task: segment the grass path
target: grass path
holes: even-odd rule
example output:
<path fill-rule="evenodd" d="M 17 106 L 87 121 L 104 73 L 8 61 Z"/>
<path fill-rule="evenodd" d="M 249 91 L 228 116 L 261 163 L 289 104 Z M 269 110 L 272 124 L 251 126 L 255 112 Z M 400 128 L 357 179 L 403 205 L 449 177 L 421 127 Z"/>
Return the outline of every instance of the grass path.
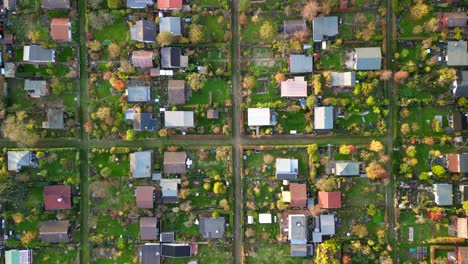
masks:
<path fill-rule="evenodd" d="M 87 134 L 83 128 L 83 124 L 87 123 L 88 115 L 88 108 L 89 102 L 87 86 L 88 82 L 87 63 L 86 31 L 87 26 L 86 15 L 86 7 L 87 1 L 83 0 L 79 2 L 78 10 L 79 12 L 79 31 L 80 39 L 79 43 L 80 77 L 80 91 L 79 100 L 80 104 L 79 106 L 81 130 L 80 141 L 80 157 L 81 161 L 80 164 L 81 186 L 80 220 L 81 224 L 80 245 L 80 263 L 85 264 L 90 263 L 90 250 L 88 237 L 89 237 L 88 223 L 89 207 L 89 176 L 88 153 L 89 147 Z"/>

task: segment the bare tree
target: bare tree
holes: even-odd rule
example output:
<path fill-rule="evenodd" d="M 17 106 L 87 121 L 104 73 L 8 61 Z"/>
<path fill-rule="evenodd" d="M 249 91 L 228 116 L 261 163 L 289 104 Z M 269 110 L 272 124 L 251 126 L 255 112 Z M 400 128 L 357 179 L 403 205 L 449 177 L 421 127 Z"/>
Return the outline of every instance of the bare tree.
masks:
<path fill-rule="evenodd" d="M 311 0 L 305 4 L 301 13 L 304 19 L 311 21 L 312 21 L 314 17 L 316 17 L 321 10 L 321 5 L 315 1 L 313 0 Z"/>

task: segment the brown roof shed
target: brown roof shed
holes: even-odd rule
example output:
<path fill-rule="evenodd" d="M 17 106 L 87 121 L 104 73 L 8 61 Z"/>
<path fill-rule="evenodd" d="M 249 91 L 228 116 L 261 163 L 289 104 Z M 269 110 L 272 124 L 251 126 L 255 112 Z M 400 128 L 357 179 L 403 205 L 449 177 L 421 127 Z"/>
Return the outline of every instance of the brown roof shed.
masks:
<path fill-rule="evenodd" d="M 291 201 L 290 206 L 293 207 L 302 207 L 302 208 L 307 206 L 307 197 L 306 184 L 292 183 L 290 183 L 290 187 Z"/>
<path fill-rule="evenodd" d="M 155 217 L 142 217 L 140 220 L 140 236 L 141 240 L 154 240 L 158 239 L 157 218 Z"/>
<path fill-rule="evenodd" d="M 163 164 L 164 168 L 164 173 L 169 174 L 181 174 L 186 173 L 186 164 L 185 166 L 186 158 L 186 153 L 184 152 L 165 152 L 164 155 L 164 160 Z"/>
<path fill-rule="evenodd" d="M 136 198 L 137 208 L 154 208 L 154 197 L 155 187 L 151 186 L 140 186 L 136 188 L 135 193 Z"/>
<path fill-rule="evenodd" d="M 168 85 L 168 103 L 172 105 L 185 104 L 185 84 L 184 80 L 169 80 Z"/>
<path fill-rule="evenodd" d="M 328 209 L 337 208 L 341 208 L 341 192 L 338 191 L 334 192 L 329 192 L 319 191 L 318 194 L 318 204 L 320 208 Z"/>
<path fill-rule="evenodd" d="M 53 18 L 51 22 L 51 36 L 53 40 L 63 42 L 67 42 L 71 41 L 71 27 L 69 18 Z"/>

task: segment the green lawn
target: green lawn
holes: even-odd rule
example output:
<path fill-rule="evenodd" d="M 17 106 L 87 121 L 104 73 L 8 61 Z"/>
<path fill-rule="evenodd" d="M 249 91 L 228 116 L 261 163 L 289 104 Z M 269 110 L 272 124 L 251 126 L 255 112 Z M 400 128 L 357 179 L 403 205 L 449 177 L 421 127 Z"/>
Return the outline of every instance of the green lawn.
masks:
<path fill-rule="evenodd" d="M 298 159 L 299 164 L 298 173 L 298 178 L 302 178 L 307 179 L 308 173 L 308 155 L 305 148 L 295 148 L 291 149 L 278 147 L 277 149 L 262 150 L 261 153 L 256 153 L 252 151 L 246 151 L 247 158 L 244 163 L 245 166 L 244 169 L 248 168 L 253 176 L 271 177 L 275 175 L 276 158 L 293 158 Z M 270 164 L 266 165 L 263 158 L 267 155 L 270 155 L 274 158 L 271 164 Z M 263 172 L 262 168 L 265 164 L 266 166 Z"/>
<path fill-rule="evenodd" d="M 332 70 L 339 70 L 343 69 L 343 67 L 345 60 L 345 54 L 344 49 L 341 48 L 337 50 L 332 49 L 323 53 L 318 61 L 315 65 L 317 69 Z"/>
<path fill-rule="evenodd" d="M 261 264 L 265 263 L 280 264 L 295 264 L 310 263 L 307 261 L 312 261 L 308 258 L 296 257 L 290 257 L 290 245 L 287 243 L 282 243 L 268 244 L 259 242 L 254 245 L 255 251 L 256 251 L 255 256 L 246 257 L 245 262 L 249 264 Z"/>
<path fill-rule="evenodd" d="M 398 36 L 401 37 L 428 37 L 431 35 L 423 31 L 419 34 L 415 34 L 414 35 L 413 30 L 415 26 L 419 26 L 423 27 L 427 20 L 428 20 L 433 17 L 436 17 L 436 13 L 432 10 L 426 17 L 420 20 L 416 21 L 410 17 L 409 12 L 405 12 L 405 13 L 401 15 L 401 19 L 399 23 L 397 24 L 398 32 Z"/>
<path fill-rule="evenodd" d="M 56 60 L 59 62 L 68 62 L 68 61 L 73 59 L 74 51 L 72 47 L 65 47 L 58 49 L 56 52 Z"/>
<path fill-rule="evenodd" d="M 225 4 L 225 5 L 227 4 L 227 0 L 200 0 L 198 1 L 200 6 L 217 6 Z"/>
<path fill-rule="evenodd" d="M 232 263 L 233 259 L 231 249 L 231 247 L 227 246 L 217 246 L 209 244 L 208 245 L 198 244 L 198 255 L 193 255 L 190 259 L 184 258 L 180 259 L 172 258 L 166 258 L 163 263 L 170 264 L 185 264 L 192 260 L 198 260 L 198 263 L 221 264 Z"/>
<path fill-rule="evenodd" d="M 190 105 L 209 104 L 210 102 L 210 96 L 212 104 L 216 103 L 221 106 L 223 106 L 226 100 L 230 99 L 230 94 L 228 94 L 228 86 L 226 81 L 222 79 L 208 79 L 208 80 L 205 86 L 197 92 L 193 92 L 191 97 L 186 103 L 186 105 Z"/>
<path fill-rule="evenodd" d="M 417 177 L 421 172 L 428 172 L 432 169 L 431 168 L 429 164 L 429 156 L 430 158 L 429 151 L 432 150 L 439 150 L 442 154 L 446 154 L 450 153 L 454 151 L 452 146 L 448 145 L 441 145 L 437 144 L 435 145 L 417 144 L 416 147 L 416 156 L 415 156 L 418 161 L 418 163 L 415 167 L 414 169 L 414 173 Z"/>
<path fill-rule="evenodd" d="M 98 172 L 106 167 L 111 169 L 111 173 L 109 177 L 117 177 L 115 178 L 123 177 L 127 177 L 130 175 L 129 160 L 129 154 L 118 154 L 100 153 L 102 154 L 93 153 L 94 157 L 91 162 Z"/>
<path fill-rule="evenodd" d="M 37 69 L 33 64 L 24 64 L 23 66 L 18 69 L 15 75 L 15 77 L 23 78 L 40 77 L 52 77 L 50 76 L 59 77 L 63 77 L 68 73 L 70 69 L 68 66 L 60 64 L 51 65 L 50 67 L 46 65 L 39 65 Z"/>
<path fill-rule="evenodd" d="M 414 243 L 427 243 L 430 239 L 438 237 L 448 237 L 448 225 L 441 222 L 436 222 L 429 220 L 426 217 L 426 222 L 423 224 L 419 224 L 415 223 L 416 219 L 412 211 L 403 211 L 400 216 L 401 230 L 401 244 L 403 245 L 412 244 L 408 242 L 409 232 L 409 227 L 414 227 Z M 426 212 L 421 212 L 424 214 Z"/>
<path fill-rule="evenodd" d="M 63 245 L 64 246 L 43 247 L 38 250 L 37 249 L 33 250 L 33 259 L 41 263 L 60 264 L 72 264 L 76 263 L 79 258 L 79 253 L 76 247 L 71 245 L 67 246 Z"/>
<path fill-rule="evenodd" d="M 128 41 L 130 38 L 130 33 L 129 28 L 126 21 L 126 17 L 125 16 L 121 16 L 115 15 L 112 24 L 103 28 L 102 30 L 93 32 L 94 39 L 99 41 L 102 42 L 106 40 L 115 41 Z"/>
<path fill-rule="evenodd" d="M 219 16 L 202 16 L 199 23 L 203 25 L 205 30 L 206 36 L 210 36 L 206 39 L 211 41 L 212 42 L 223 43 L 224 41 L 224 35 L 226 31 L 225 24 L 229 22 L 224 18 L 224 23 L 218 23 L 218 20 Z M 217 0 L 213 0 L 216 1 L 217 3 Z"/>
<path fill-rule="evenodd" d="M 298 134 L 299 133 L 302 133 L 307 125 L 307 121 L 305 121 L 303 111 L 290 112 L 282 111 L 278 111 L 280 117 L 279 118 L 279 124 L 283 127 L 284 131 L 283 133 L 288 134 L 289 134 L 291 130 L 296 130 Z"/>
<path fill-rule="evenodd" d="M 426 136 L 441 135 L 445 133 L 444 128 L 448 125 L 447 116 L 452 109 L 446 107 L 428 106 L 423 107 L 419 107 L 409 108 L 410 115 L 406 118 L 401 118 L 401 123 L 408 123 L 411 127 L 413 123 L 419 125 L 419 130 L 409 132 L 408 135 L 424 135 Z M 441 132 L 434 131 L 432 127 L 432 121 L 436 115 L 442 116 Z"/>
<path fill-rule="evenodd" d="M 266 22 L 271 22 L 274 28 L 278 28 L 278 25 L 283 22 L 283 18 L 277 18 L 279 17 L 274 18 L 268 17 L 262 17 L 258 23 L 254 23 L 250 20 L 248 24 L 244 29 L 241 30 L 242 42 L 252 43 L 265 42 L 269 42 L 273 39 L 261 39 L 259 36 L 259 32 L 262 25 Z"/>
<path fill-rule="evenodd" d="M 61 182 L 67 183 L 68 182 L 78 183 L 79 181 L 78 165 L 79 161 L 76 159 L 79 157 L 76 149 L 63 149 L 57 150 L 51 149 L 47 149 L 45 157 L 39 159 L 39 168 L 23 168 L 22 172 L 32 176 L 31 177 L 36 181 L 43 181 L 60 183 Z"/>

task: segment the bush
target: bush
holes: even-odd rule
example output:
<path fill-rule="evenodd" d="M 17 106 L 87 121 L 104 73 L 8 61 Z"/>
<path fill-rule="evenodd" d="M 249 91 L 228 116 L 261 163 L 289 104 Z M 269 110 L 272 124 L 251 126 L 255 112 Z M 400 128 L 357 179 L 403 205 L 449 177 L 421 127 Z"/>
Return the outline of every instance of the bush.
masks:
<path fill-rule="evenodd" d="M 106 178 L 110 176 L 112 172 L 112 170 L 108 167 L 103 168 L 100 172 L 100 174 L 102 177 L 106 177 Z"/>

